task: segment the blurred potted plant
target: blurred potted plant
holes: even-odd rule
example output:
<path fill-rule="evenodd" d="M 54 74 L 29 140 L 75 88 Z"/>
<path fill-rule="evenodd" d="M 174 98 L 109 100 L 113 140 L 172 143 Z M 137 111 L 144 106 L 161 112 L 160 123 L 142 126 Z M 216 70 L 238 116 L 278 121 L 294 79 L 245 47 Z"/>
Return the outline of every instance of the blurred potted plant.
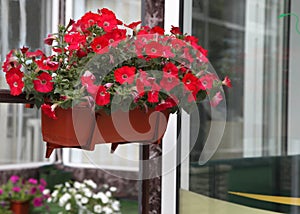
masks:
<path fill-rule="evenodd" d="M 112 213 L 116 214 L 120 213 L 120 205 L 119 201 L 113 198 L 112 193 L 116 191 L 116 187 L 110 187 L 107 185 L 103 185 L 100 189 L 97 185 L 93 180 L 86 179 L 82 182 L 74 181 L 69 181 L 55 186 L 54 190 L 51 195 L 48 199 L 48 203 L 52 204 L 56 204 L 60 209 L 58 209 L 59 213 L 66 214 L 74 214 L 107 213 Z"/>
<path fill-rule="evenodd" d="M 2 67 L 12 95 L 18 95 L 25 91 L 28 99 L 34 99 L 36 106 L 42 108 L 42 123 L 44 140 L 48 142 L 47 158 L 55 147 L 77 147 L 92 150 L 97 143 L 116 142 L 157 142 L 165 132 L 169 114 L 177 112 L 181 108 L 189 112 L 195 107 L 197 103 L 209 96 L 212 106 L 216 106 L 223 98 L 220 90 L 223 85 L 232 86 L 227 76 L 223 81 L 219 80 L 216 74 L 209 70 L 209 64 L 206 50 L 198 44 L 198 39 L 190 35 L 182 34 L 178 27 L 172 27 L 170 34 L 166 34 L 164 29 L 157 26 L 152 28 L 145 26 L 139 27 L 141 22 L 135 22 L 128 25 L 120 21 L 112 11 L 104 7 L 96 13 L 88 12 L 77 21 L 71 20 L 67 26 L 59 26 L 58 33 L 51 34 L 45 39 L 45 43 L 50 46 L 53 54 L 48 56 L 41 49 L 31 52 L 28 47 L 10 51 Z M 155 116 L 150 121 L 150 115 Z M 137 130 L 145 124 L 146 127 Z M 126 115 L 122 117 L 124 111 Z"/>
<path fill-rule="evenodd" d="M 15 214 L 25 214 L 29 213 L 30 207 L 30 203 L 35 207 L 39 207 L 43 206 L 45 201 L 48 197 L 46 186 L 46 182 L 42 179 L 39 181 L 33 178 L 25 179 L 16 175 L 12 175 L 7 183 L 2 185 L 0 190 L 2 196 L 4 200 L 10 202 L 10 210 Z"/>

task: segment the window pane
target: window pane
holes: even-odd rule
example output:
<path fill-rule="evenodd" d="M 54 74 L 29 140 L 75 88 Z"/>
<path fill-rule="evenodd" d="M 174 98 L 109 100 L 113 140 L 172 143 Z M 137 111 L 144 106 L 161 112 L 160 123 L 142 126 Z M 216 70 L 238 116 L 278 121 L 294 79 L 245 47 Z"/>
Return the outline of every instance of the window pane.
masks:
<path fill-rule="evenodd" d="M 20 1 L 16 0 L 12 1 L 8 0 L 1 0 L 0 11 L 0 33 L 1 31 L 0 43 L 1 63 L 5 60 L 6 55 L 10 49 L 18 48 L 22 46 L 27 46 L 32 50 L 43 49 L 43 39 L 51 31 L 50 27 L 51 21 L 51 1 L 43 0 L 32 0 Z M 39 111 L 36 109 L 26 109 L 23 104 L 10 104 L 0 103 L 0 116 L 1 120 L 0 127 L 1 132 L 0 133 L 1 144 L 0 148 L 0 165 L 18 163 L 23 163 L 47 161 L 44 157 L 45 151 L 45 144 L 42 140 L 40 126 Z M 0 88 L 6 88 L 4 72 L 1 72 L 0 79 Z"/>
<path fill-rule="evenodd" d="M 286 156 L 288 150 L 284 131 L 287 112 L 284 107 L 286 98 L 288 84 L 284 78 L 284 65 L 287 60 L 283 56 L 287 46 L 288 33 L 285 31 L 284 20 L 278 18 L 286 9 L 287 2 L 276 0 L 193 0 L 192 34 L 199 38 L 201 45 L 208 50 L 210 62 L 220 77 L 230 76 L 234 88 L 225 88 L 227 111 L 227 119 L 225 131 L 219 147 L 211 159 L 205 164 L 200 164 L 199 159 L 209 133 L 214 134 L 215 130 L 211 130 L 210 125 L 217 122 L 211 119 L 210 108 L 204 103 L 199 105 L 200 119 L 200 127 L 198 139 L 190 155 L 188 190 L 198 194 L 191 195 L 187 192 L 183 192 L 184 196 L 200 203 L 196 207 L 207 213 L 220 213 L 219 206 L 231 213 L 265 213 L 265 210 L 288 213 L 298 213 L 298 208 L 291 206 L 285 206 L 279 203 L 269 203 L 259 200 L 253 200 L 230 193 L 230 191 L 237 192 L 270 195 L 274 196 L 279 195 L 298 197 L 298 171 L 299 155 L 291 156 Z M 196 122 L 192 114 L 191 119 L 191 138 L 198 130 L 192 129 Z M 292 154 L 299 154 L 300 150 L 295 149 Z M 192 204 L 186 203 L 185 208 L 190 208 Z M 254 207 L 262 210 L 252 210 L 248 207 Z M 182 201 L 188 201 L 185 197 Z"/>

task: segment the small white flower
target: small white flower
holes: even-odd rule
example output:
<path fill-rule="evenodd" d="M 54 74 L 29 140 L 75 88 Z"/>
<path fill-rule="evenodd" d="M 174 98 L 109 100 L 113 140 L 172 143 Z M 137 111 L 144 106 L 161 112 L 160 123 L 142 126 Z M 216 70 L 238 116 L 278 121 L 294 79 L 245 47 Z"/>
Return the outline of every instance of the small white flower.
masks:
<path fill-rule="evenodd" d="M 49 195 L 50 194 L 50 190 L 48 189 L 44 189 L 43 191 L 43 195 Z"/>
<path fill-rule="evenodd" d="M 103 184 L 103 188 L 107 189 L 109 186 L 108 184 Z"/>
<path fill-rule="evenodd" d="M 118 211 L 120 210 L 120 205 L 119 201 L 113 201 L 112 205 L 111 205 L 113 209 L 113 210 Z"/>
<path fill-rule="evenodd" d="M 88 188 L 84 188 L 83 191 L 86 197 L 88 197 L 88 198 L 92 197 L 92 191 Z"/>
<path fill-rule="evenodd" d="M 112 192 L 118 191 L 117 190 L 117 188 L 115 187 L 110 187 L 109 191 L 110 190 Z"/>
<path fill-rule="evenodd" d="M 74 194 L 78 191 L 74 188 L 70 188 L 69 191 L 71 194 Z"/>
<path fill-rule="evenodd" d="M 62 187 L 64 185 L 60 184 L 56 184 L 58 185 L 53 186 L 58 189 Z"/>
<path fill-rule="evenodd" d="M 109 199 L 108 198 L 103 192 L 99 192 L 98 194 L 97 192 L 97 197 L 101 199 L 101 200 L 104 204 L 108 203 Z"/>
<path fill-rule="evenodd" d="M 113 212 L 113 210 L 112 209 L 108 207 L 104 207 L 103 210 L 105 213 L 106 214 L 112 214 Z"/>
<path fill-rule="evenodd" d="M 70 187 L 71 187 L 70 183 L 69 182 L 65 182 L 65 186 L 69 188 Z"/>
<path fill-rule="evenodd" d="M 76 181 L 74 182 L 74 186 L 76 189 L 80 189 L 82 186 L 82 184 L 80 182 Z"/>
<path fill-rule="evenodd" d="M 94 208 L 94 212 L 97 213 L 101 213 L 102 212 L 102 208 L 101 205 L 95 205 Z"/>
<path fill-rule="evenodd" d="M 51 203 L 52 202 L 52 198 L 50 196 L 47 200 L 48 203 Z"/>
<path fill-rule="evenodd" d="M 108 191 L 105 193 L 107 197 L 111 197 L 112 195 L 110 191 Z"/>
<path fill-rule="evenodd" d="M 84 197 L 81 199 L 81 203 L 83 204 L 87 204 L 88 202 L 88 198 Z"/>
<path fill-rule="evenodd" d="M 71 198 L 71 195 L 69 193 L 65 193 L 59 200 L 59 206 L 63 207 L 67 201 Z"/>
<path fill-rule="evenodd" d="M 69 202 L 67 205 L 66 203 L 65 210 L 67 210 L 67 211 L 71 210 L 71 204 Z"/>
<path fill-rule="evenodd" d="M 76 194 L 75 197 L 75 199 L 81 199 L 82 197 L 82 195 L 80 194 Z"/>
<path fill-rule="evenodd" d="M 86 180 L 88 179 L 84 180 L 84 183 L 90 186 L 94 189 L 98 188 L 97 187 L 97 184 L 92 180 L 90 179 Z"/>
<path fill-rule="evenodd" d="M 58 190 L 54 190 L 52 194 L 51 193 L 51 197 L 56 198 L 58 194 Z"/>

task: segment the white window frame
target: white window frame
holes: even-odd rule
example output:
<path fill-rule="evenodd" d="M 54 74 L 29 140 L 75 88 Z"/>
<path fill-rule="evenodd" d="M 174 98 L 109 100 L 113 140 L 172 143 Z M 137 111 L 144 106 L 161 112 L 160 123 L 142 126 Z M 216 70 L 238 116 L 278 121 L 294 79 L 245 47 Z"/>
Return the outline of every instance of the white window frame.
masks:
<path fill-rule="evenodd" d="M 299 109 L 300 109 L 299 89 L 300 71 L 299 73 L 300 61 L 299 62 L 300 54 L 300 36 L 296 29 L 296 19 L 294 16 L 290 16 L 290 42 L 289 47 L 290 45 L 289 52 L 289 73 L 288 104 L 288 146 L 287 155 L 296 155 L 300 154 L 300 133 L 299 129 L 300 113 Z M 295 14 L 300 14 L 300 0 L 291 0 L 291 12 Z"/>

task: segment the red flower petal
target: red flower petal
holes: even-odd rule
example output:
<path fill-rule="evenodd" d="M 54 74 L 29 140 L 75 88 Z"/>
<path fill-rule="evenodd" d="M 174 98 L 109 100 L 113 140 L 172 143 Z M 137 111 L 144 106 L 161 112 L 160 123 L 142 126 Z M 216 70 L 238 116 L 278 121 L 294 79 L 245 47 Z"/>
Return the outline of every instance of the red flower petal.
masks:
<path fill-rule="evenodd" d="M 114 74 L 116 81 L 120 83 L 121 84 L 123 84 L 127 82 L 128 84 L 132 84 L 134 80 L 135 72 L 136 68 L 134 67 L 124 66 L 115 70 Z"/>
<path fill-rule="evenodd" d="M 42 72 L 39 76 L 38 75 L 36 80 L 33 80 L 34 87 L 36 91 L 40 92 L 45 93 L 51 92 L 53 90 L 53 86 L 54 84 L 55 83 L 51 82 L 52 78 L 51 75 L 46 72 Z"/>
<path fill-rule="evenodd" d="M 44 114 L 53 119 L 58 119 L 53 108 L 49 105 L 47 104 L 43 104 L 41 107 L 42 110 Z"/>
<path fill-rule="evenodd" d="M 95 99 L 97 105 L 102 106 L 106 105 L 110 103 L 110 94 L 106 89 L 104 86 L 100 85 L 97 92 L 96 99 L 96 101 Z"/>

